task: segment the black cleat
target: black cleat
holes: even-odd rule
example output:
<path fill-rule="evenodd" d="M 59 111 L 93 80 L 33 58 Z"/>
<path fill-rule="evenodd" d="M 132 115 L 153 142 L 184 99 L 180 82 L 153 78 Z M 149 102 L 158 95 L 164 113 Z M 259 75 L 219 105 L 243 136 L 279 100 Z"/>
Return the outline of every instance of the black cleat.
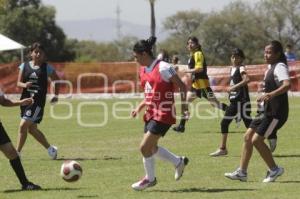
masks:
<path fill-rule="evenodd" d="M 173 127 L 173 130 L 179 133 L 184 133 L 185 129 L 185 127 L 181 125 L 180 125 Z"/>
<path fill-rule="evenodd" d="M 42 188 L 38 185 L 31 183 L 33 182 L 28 182 L 28 183 L 22 186 L 22 190 L 41 190 Z"/>

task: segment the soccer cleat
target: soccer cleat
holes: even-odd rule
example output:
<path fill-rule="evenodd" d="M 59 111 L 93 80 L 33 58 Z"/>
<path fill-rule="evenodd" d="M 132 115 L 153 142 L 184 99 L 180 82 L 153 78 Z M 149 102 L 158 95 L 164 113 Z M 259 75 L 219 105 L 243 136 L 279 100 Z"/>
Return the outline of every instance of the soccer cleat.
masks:
<path fill-rule="evenodd" d="M 49 155 L 51 159 L 55 160 L 57 157 L 57 148 L 58 147 L 54 146 L 51 145 L 48 149 L 48 155 Z"/>
<path fill-rule="evenodd" d="M 281 176 L 284 172 L 284 168 L 280 167 L 276 167 L 278 168 L 274 171 L 271 170 L 267 171 L 267 173 L 266 177 L 263 181 L 264 183 L 273 182 L 275 181 L 277 177 Z"/>
<path fill-rule="evenodd" d="M 131 185 L 132 188 L 137 191 L 140 191 L 145 189 L 156 185 L 157 183 L 156 177 L 152 182 L 150 181 L 145 177 L 143 179 Z"/>
<path fill-rule="evenodd" d="M 273 153 L 275 151 L 277 144 L 277 139 L 275 138 L 271 139 L 268 139 L 270 151 Z"/>
<path fill-rule="evenodd" d="M 224 156 L 228 154 L 228 153 L 227 149 L 219 149 L 221 148 L 217 149 L 215 152 L 208 154 L 213 157 Z"/>
<path fill-rule="evenodd" d="M 188 164 L 189 160 L 187 157 L 182 156 L 181 158 L 180 156 L 180 163 L 176 166 L 175 171 L 175 176 L 174 176 L 176 181 L 180 179 L 182 177 L 184 170 L 185 166 Z"/>
<path fill-rule="evenodd" d="M 27 184 L 23 185 L 22 186 L 22 190 L 41 190 L 42 188 L 38 185 L 31 183 L 33 182 L 28 182 Z"/>
<path fill-rule="evenodd" d="M 186 128 L 182 125 L 178 125 L 178 126 L 173 127 L 173 130 L 179 133 L 184 133 L 185 129 Z"/>
<path fill-rule="evenodd" d="M 224 176 L 232 180 L 239 180 L 243 182 L 246 182 L 247 180 L 247 173 L 242 172 L 242 170 L 238 168 L 237 170 L 231 173 L 227 173 L 223 174 L 226 175 Z"/>

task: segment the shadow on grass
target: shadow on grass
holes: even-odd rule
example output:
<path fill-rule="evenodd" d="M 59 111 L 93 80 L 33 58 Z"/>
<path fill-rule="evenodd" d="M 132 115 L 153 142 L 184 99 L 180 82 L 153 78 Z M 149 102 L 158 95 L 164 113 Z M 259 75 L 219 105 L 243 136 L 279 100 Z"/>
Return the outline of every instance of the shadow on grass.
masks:
<path fill-rule="evenodd" d="M 300 183 L 300 181 L 296 181 L 298 180 L 294 181 L 278 181 L 278 183 Z"/>
<path fill-rule="evenodd" d="M 221 134 L 219 130 L 215 130 L 217 131 L 202 131 L 199 133 L 204 134 Z M 244 131 L 231 131 L 228 133 L 233 134 L 243 134 L 246 132 Z"/>
<path fill-rule="evenodd" d="M 61 188 L 44 188 L 40 190 L 31 190 L 35 192 L 37 191 L 41 192 L 50 191 L 70 191 L 77 190 L 81 190 L 81 188 L 70 188 L 65 187 Z M 16 189 L 12 189 L 10 190 L 6 190 L 2 192 L 5 193 L 11 193 L 22 192 L 26 191 L 24 192 L 29 192 L 26 190 Z"/>
<path fill-rule="evenodd" d="M 58 158 L 55 160 L 60 161 L 73 160 L 78 161 L 82 161 L 97 160 L 120 160 L 123 158 L 119 157 L 105 156 L 101 158 L 70 158 L 64 157 Z"/>
<path fill-rule="evenodd" d="M 96 195 L 81 195 L 77 196 L 77 198 L 97 198 L 100 196 Z"/>
<path fill-rule="evenodd" d="M 256 189 L 241 189 L 235 188 L 237 189 L 228 188 L 230 189 L 222 188 L 215 188 L 211 189 L 203 188 L 185 188 L 187 189 L 170 190 L 153 190 L 148 192 L 162 192 L 177 193 L 181 193 L 198 192 L 215 193 L 223 192 L 236 191 L 256 191 Z"/>
<path fill-rule="evenodd" d="M 300 154 L 290 154 L 292 155 L 286 154 L 288 155 L 273 155 L 273 157 L 280 158 L 299 158 L 300 156 Z"/>

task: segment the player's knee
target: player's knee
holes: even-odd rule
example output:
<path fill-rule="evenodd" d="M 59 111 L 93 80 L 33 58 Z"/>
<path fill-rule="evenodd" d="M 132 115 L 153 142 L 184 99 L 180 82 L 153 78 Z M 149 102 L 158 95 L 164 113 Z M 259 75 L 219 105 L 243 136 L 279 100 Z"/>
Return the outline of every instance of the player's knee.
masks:
<path fill-rule="evenodd" d="M 247 143 L 251 143 L 252 141 L 252 137 L 248 134 L 246 133 L 244 136 L 244 142 Z"/>
<path fill-rule="evenodd" d="M 143 145 L 140 145 L 139 149 L 140 151 L 144 157 L 148 157 L 151 156 L 151 152 L 152 153 L 150 148 L 145 145 L 141 144 Z"/>

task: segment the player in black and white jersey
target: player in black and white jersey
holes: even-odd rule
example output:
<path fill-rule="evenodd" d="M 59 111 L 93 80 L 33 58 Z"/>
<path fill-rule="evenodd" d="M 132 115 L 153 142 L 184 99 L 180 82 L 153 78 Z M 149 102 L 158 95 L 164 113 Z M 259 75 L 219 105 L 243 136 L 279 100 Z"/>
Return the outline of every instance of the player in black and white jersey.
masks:
<path fill-rule="evenodd" d="M 226 109 L 224 117 L 221 122 L 221 129 L 222 137 L 220 147 L 214 152 L 209 155 L 213 157 L 227 155 L 228 151 L 226 146 L 229 126 L 233 119 L 237 118 L 237 117 L 242 119 L 244 123 L 246 128 L 248 128 L 252 120 L 251 115 L 251 107 L 249 93 L 247 84 L 250 80 L 247 74 L 245 66 L 243 65 L 243 61 L 245 58 L 244 52 L 240 48 L 236 48 L 232 51 L 231 58 L 232 66 L 230 72 L 230 85 L 227 90 L 229 94 L 229 99 L 230 103 L 227 109 Z"/>
<path fill-rule="evenodd" d="M 269 137 L 277 133 L 278 130 L 284 125 L 288 118 L 289 108 L 288 97 L 287 93 L 290 87 L 290 81 L 287 62 L 281 43 L 277 41 L 273 41 L 265 47 L 264 57 L 267 64 L 269 64 L 268 70 L 265 75 L 264 82 L 265 87 L 264 94 L 257 99 L 258 102 L 264 102 L 264 111 L 256 117 L 251 123 L 244 136 L 244 143 L 241 156 L 240 167 L 235 171 L 231 173 L 225 173 L 225 176 L 233 180 L 247 181 L 247 168 L 253 152 L 253 145 L 255 147 L 266 164 L 268 168 L 267 175 L 263 181 L 264 182 L 271 182 L 275 181 L 277 177 L 281 176 L 284 172 L 283 168 L 278 166 L 275 162 L 271 151 L 265 143 L 264 140 Z"/>
<path fill-rule="evenodd" d="M 49 144 L 49 143 L 44 134 L 38 129 L 37 125 L 42 121 L 46 99 L 48 82 L 48 77 L 53 81 L 59 79 L 53 67 L 46 62 L 46 57 L 44 48 L 41 44 L 36 42 L 32 45 L 30 49 L 30 53 L 31 61 L 22 63 L 19 67 L 20 71 L 19 72 L 17 85 L 23 89 L 21 99 L 31 97 L 34 99 L 34 103 L 30 105 L 25 106 L 21 106 L 21 119 L 20 123 L 18 136 L 17 149 L 18 153 L 20 153 L 26 141 L 27 135 L 27 131 L 41 144 L 48 150 L 48 154 L 52 159 L 56 159 L 57 155 L 57 147 Z M 57 84 L 55 87 L 55 96 L 51 99 L 51 103 L 58 102 L 58 94 L 59 90 Z"/>

